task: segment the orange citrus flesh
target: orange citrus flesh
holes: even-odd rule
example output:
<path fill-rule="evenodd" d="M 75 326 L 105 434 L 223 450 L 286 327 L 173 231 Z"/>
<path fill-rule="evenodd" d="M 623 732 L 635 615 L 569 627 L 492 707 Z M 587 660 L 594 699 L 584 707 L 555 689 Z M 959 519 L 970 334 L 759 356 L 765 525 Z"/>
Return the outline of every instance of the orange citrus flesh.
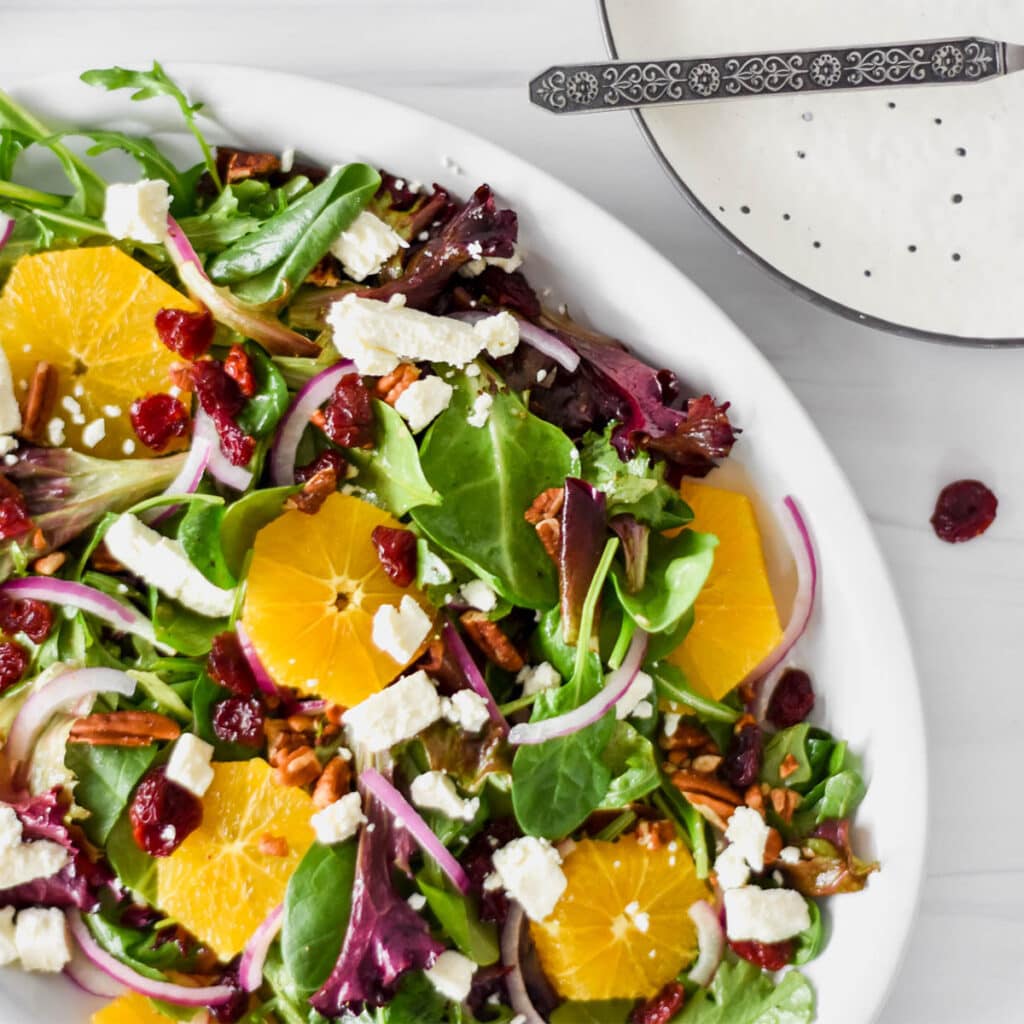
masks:
<path fill-rule="evenodd" d="M 91 1024 L 168 1024 L 168 1017 L 158 1012 L 146 998 L 133 992 L 119 997 L 91 1017 Z"/>
<path fill-rule="evenodd" d="M 133 400 L 147 394 L 165 391 L 171 386 L 169 370 L 179 359 L 160 342 L 153 320 L 161 308 L 197 309 L 190 300 L 116 247 L 97 247 L 24 255 L 14 266 L 0 297 L 0 345 L 9 360 L 16 393 L 22 403 L 37 362 L 46 361 L 58 371 L 58 392 L 52 416 L 61 419 L 67 446 L 105 458 L 124 458 L 126 441 L 137 457 L 154 454 L 137 440 L 130 423 L 129 408 Z M 83 442 L 83 428 L 97 419 L 104 423 L 105 436 L 91 448 Z"/>
<path fill-rule="evenodd" d="M 651 997 L 695 958 L 698 947 L 695 928 L 687 912 L 692 904 L 709 896 L 707 886 L 696 877 L 691 857 L 680 841 L 655 850 L 646 849 L 631 835 L 614 843 L 584 839 L 565 857 L 563 867 L 568 885 L 552 914 L 542 922 L 531 923 L 531 933 L 545 974 L 563 998 L 578 1000 L 634 999 Z"/>
<path fill-rule="evenodd" d="M 384 687 L 405 667 L 373 644 L 372 633 L 374 612 L 384 604 L 398 605 L 406 594 L 417 600 L 428 614 L 433 613 L 420 593 L 395 585 L 383 570 L 370 536 L 377 525 L 399 529 L 401 523 L 375 506 L 351 496 L 335 492 L 313 517 L 296 510 L 288 511 L 259 531 L 255 541 L 242 619 L 263 665 L 278 684 L 315 692 L 343 706 L 352 706 Z"/>
<path fill-rule="evenodd" d="M 316 810 L 309 795 L 299 788 L 274 785 L 268 763 L 256 757 L 246 762 L 214 763 L 215 778 L 203 798 L 203 822 L 171 856 L 158 859 L 158 906 L 208 945 L 223 960 L 229 960 L 241 950 L 268 913 L 283 901 L 288 880 L 315 838 L 309 819 Z M 267 835 L 284 838 L 289 848 L 285 857 L 260 853 L 260 837 Z"/>
<path fill-rule="evenodd" d="M 778 643 L 783 633 L 767 574 L 762 544 L 752 504 L 748 496 L 685 480 L 680 492 L 695 514 L 693 529 L 716 534 L 719 540 L 711 573 L 695 604 L 695 623 L 682 645 L 667 658 L 682 669 L 696 690 L 718 701 L 731 691 Z"/>

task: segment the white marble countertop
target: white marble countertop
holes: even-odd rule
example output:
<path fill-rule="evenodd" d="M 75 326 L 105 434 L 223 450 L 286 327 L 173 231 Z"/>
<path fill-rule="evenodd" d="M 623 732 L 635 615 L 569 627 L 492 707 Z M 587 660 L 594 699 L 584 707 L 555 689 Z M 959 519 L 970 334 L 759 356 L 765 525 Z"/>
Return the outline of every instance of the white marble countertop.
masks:
<path fill-rule="evenodd" d="M 4 41 L 0 83 L 7 87 L 34 75 L 121 63 L 132 67 L 151 59 L 226 62 L 298 72 L 377 93 L 437 115 L 508 147 L 591 197 L 648 239 L 719 302 L 767 355 L 807 408 L 861 496 L 890 564 L 911 631 L 924 694 L 930 752 L 931 833 L 921 918 L 882 1024 L 1008 1024 L 1024 1019 L 1019 959 L 1024 950 L 1024 817 L 1018 811 L 1014 781 L 1024 746 L 1024 627 L 1024 464 L 1019 462 L 1024 351 L 975 351 L 930 345 L 873 332 L 823 312 L 789 293 L 738 254 L 692 213 L 656 162 L 628 114 L 559 119 L 528 106 L 526 79 L 550 63 L 601 58 L 604 49 L 594 0 L 517 0 L 517 4 L 462 0 L 93 0 L 0 0 L 0 38 Z M 946 482 L 966 476 L 984 479 L 1000 498 L 999 518 L 986 536 L 965 546 L 938 543 L 928 523 L 937 492 Z"/>

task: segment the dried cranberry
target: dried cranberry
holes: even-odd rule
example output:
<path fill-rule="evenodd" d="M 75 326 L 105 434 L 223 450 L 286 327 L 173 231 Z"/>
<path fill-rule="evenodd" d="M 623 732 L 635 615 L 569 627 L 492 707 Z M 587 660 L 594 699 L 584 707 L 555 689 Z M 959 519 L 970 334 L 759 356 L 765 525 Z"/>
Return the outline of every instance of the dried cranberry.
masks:
<path fill-rule="evenodd" d="M 796 725 L 804 721 L 815 707 L 815 696 L 812 683 L 808 674 L 800 669 L 787 669 L 780 679 L 770 698 L 766 714 L 767 719 L 777 728 L 782 729 Z"/>
<path fill-rule="evenodd" d="M 246 433 L 232 420 L 215 418 L 215 424 L 219 434 L 222 450 L 232 464 L 238 466 L 246 466 L 251 460 L 255 450 L 255 439 Z"/>
<path fill-rule="evenodd" d="M 407 587 L 415 580 L 417 565 L 417 539 L 414 533 L 405 529 L 376 526 L 371 536 L 381 564 L 386 574 L 397 586 Z"/>
<path fill-rule="evenodd" d="M 242 394 L 246 397 L 252 397 L 257 390 L 257 386 L 250 358 L 243 348 L 239 345 L 233 345 L 224 363 L 224 372 L 237 383 Z"/>
<path fill-rule="evenodd" d="M 479 898 L 480 916 L 482 920 L 504 923 L 509 911 L 509 901 L 502 888 L 485 889 L 483 885 L 485 878 L 493 872 L 493 855 L 496 850 L 521 835 L 514 818 L 502 818 L 495 821 L 470 841 L 460 860 Z"/>
<path fill-rule="evenodd" d="M 213 639 L 210 653 L 207 660 L 207 672 L 219 684 L 238 696 L 249 697 L 256 691 L 256 683 L 252 669 L 244 654 L 237 634 L 230 631 L 216 635 Z"/>
<path fill-rule="evenodd" d="M 221 1024 L 234 1024 L 242 1018 L 248 1008 L 248 996 L 241 988 L 238 973 L 239 959 L 235 959 L 217 983 L 231 988 L 231 995 L 228 1000 L 214 1007 L 208 1007 L 208 1013 L 211 1019 Z"/>
<path fill-rule="evenodd" d="M 976 480 L 961 480 L 946 486 L 939 495 L 931 522 L 936 535 L 941 539 L 950 543 L 965 542 L 984 533 L 996 518 L 998 499 L 988 487 Z"/>
<path fill-rule="evenodd" d="M 162 452 L 174 438 L 186 436 L 189 425 L 189 414 L 183 403 L 177 397 L 164 393 L 157 393 L 135 400 L 130 407 L 130 418 L 134 431 L 145 446 L 157 452 Z"/>
<path fill-rule="evenodd" d="M 213 340 L 215 328 L 214 320 L 209 311 L 193 312 L 171 308 L 166 308 L 158 311 L 155 318 L 155 326 L 160 339 L 167 348 L 187 359 L 194 360 L 206 352 Z"/>
<path fill-rule="evenodd" d="M 747 725 L 742 728 L 739 733 L 734 735 L 727 752 L 721 769 L 726 780 L 738 789 L 745 789 L 756 781 L 760 772 L 762 757 L 762 731 L 755 725 Z"/>
<path fill-rule="evenodd" d="M 204 359 L 195 363 L 191 369 L 192 381 L 201 405 L 205 412 L 216 420 L 218 416 L 226 416 L 233 419 L 244 406 L 245 398 L 237 381 L 227 373 L 223 364 L 213 359 Z"/>
<path fill-rule="evenodd" d="M 635 1008 L 629 1018 L 630 1024 L 667 1024 L 681 1009 L 685 1000 L 685 990 L 682 985 L 677 982 L 669 982 L 653 997 Z"/>
<path fill-rule="evenodd" d="M 324 431 L 332 441 L 342 447 L 369 448 L 373 446 L 373 417 L 370 394 L 359 375 L 352 373 L 341 378 L 324 410 Z"/>
<path fill-rule="evenodd" d="M 212 722 L 214 732 L 220 740 L 257 748 L 263 745 L 264 713 L 259 702 L 255 698 L 234 696 L 220 701 L 214 707 Z"/>
<path fill-rule="evenodd" d="M 792 961 L 795 946 L 791 940 L 768 944 L 755 941 L 730 941 L 729 945 L 736 955 L 768 971 L 779 971 Z"/>
<path fill-rule="evenodd" d="M 24 497 L 16 485 L 5 477 L 0 476 L 0 540 L 4 540 L 22 535 L 32 528 L 32 522 Z"/>
<path fill-rule="evenodd" d="M 295 479 L 297 483 L 304 484 L 318 473 L 325 469 L 334 469 L 335 479 L 340 481 L 344 478 L 347 466 L 347 462 L 339 452 L 332 450 L 325 450 L 311 462 L 304 466 L 295 468 Z"/>
<path fill-rule="evenodd" d="M 136 844 L 144 851 L 153 856 L 170 856 L 202 822 L 202 805 L 199 799 L 187 790 L 166 778 L 165 769 L 161 767 L 148 772 L 137 788 L 129 809 L 129 815 Z"/>
<path fill-rule="evenodd" d="M 0 595 L 0 630 L 8 634 L 22 632 L 35 643 L 42 643 L 50 633 L 53 621 L 53 615 L 49 605 L 33 599 L 16 600 L 4 595 Z"/>
<path fill-rule="evenodd" d="M 0 642 L 0 694 L 21 679 L 28 664 L 29 658 L 28 654 L 21 645 L 13 641 Z"/>

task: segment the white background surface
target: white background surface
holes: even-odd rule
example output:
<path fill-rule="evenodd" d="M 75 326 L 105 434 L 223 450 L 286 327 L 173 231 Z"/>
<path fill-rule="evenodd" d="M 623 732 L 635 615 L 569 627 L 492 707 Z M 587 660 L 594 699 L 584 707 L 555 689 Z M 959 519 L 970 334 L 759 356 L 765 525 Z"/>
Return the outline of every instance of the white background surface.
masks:
<path fill-rule="evenodd" d="M 531 109 L 526 102 L 526 78 L 552 62 L 600 58 L 605 53 L 592 0 L 403 0 L 357 3 L 340 0 L 177 0 L 0 0 L 1 84 L 12 85 L 35 74 L 151 59 L 221 61 L 299 72 L 372 91 L 441 116 L 504 145 L 570 183 L 637 230 L 708 291 L 759 345 L 808 408 L 866 506 L 893 571 L 911 631 L 923 687 L 931 755 L 932 828 L 922 916 L 883 1024 L 1007 1024 L 1024 1019 L 1024 820 L 1017 795 L 1024 701 L 1020 667 L 1024 662 L 1024 474 L 1019 461 L 1020 392 L 1024 353 L 956 350 L 876 334 L 826 314 L 791 296 L 736 254 L 690 212 L 655 162 L 628 114 L 565 120 Z M 988 481 L 1001 499 L 999 519 L 984 538 L 957 548 L 936 541 L 927 521 L 940 486 L 963 475 Z M 631 267 L 622 267 L 622 302 L 628 302 Z"/>

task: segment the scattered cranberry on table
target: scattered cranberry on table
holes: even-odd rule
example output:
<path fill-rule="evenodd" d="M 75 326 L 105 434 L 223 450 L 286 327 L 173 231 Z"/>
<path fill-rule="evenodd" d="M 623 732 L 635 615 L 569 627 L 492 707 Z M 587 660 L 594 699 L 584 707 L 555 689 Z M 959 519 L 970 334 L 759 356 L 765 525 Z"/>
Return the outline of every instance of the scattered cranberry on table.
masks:
<path fill-rule="evenodd" d="M 961 480 L 948 485 L 940 492 L 931 521 L 934 531 L 939 538 L 949 543 L 958 543 L 970 540 L 984 533 L 996 518 L 998 500 L 995 495 L 986 485 L 976 480 Z"/>

